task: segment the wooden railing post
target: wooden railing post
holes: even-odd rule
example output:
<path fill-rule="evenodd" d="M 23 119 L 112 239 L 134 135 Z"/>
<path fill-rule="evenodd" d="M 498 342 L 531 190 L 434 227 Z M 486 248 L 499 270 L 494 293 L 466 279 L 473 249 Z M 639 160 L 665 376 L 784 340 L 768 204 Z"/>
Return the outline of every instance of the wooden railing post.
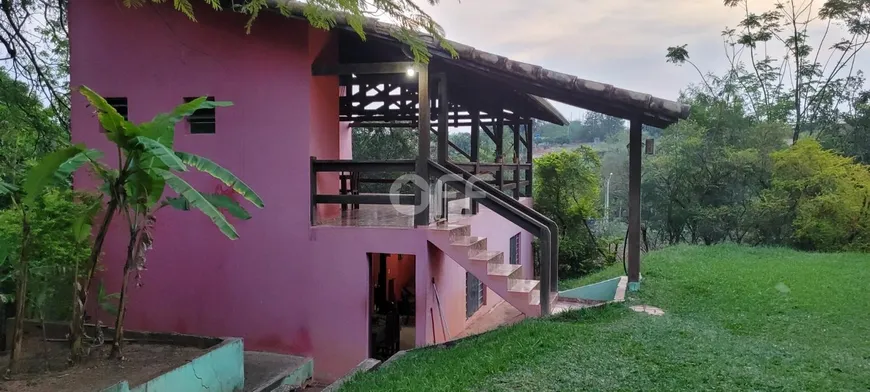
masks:
<path fill-rule="evenodd" d="M 349 174 L 346 175 L 345 172 L 340 172 L 339 175 L 340 182 L 340 186 L 339 195 L 348 195 L 348 188 L 347 183 L 351 175 Z M 341 211 L 347 211 L 348 207 L 348 204 L 342 202 L 341 207 Z"/>

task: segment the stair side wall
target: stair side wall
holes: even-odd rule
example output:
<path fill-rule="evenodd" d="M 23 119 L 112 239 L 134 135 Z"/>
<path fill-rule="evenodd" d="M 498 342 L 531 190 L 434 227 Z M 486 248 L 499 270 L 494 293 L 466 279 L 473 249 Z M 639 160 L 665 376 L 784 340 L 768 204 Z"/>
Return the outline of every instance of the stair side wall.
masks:
<path fill-rule="evenodd" d="M 468 325 L 465 304 L 465 269 L 431 243 L 428 252 L 430 277 L 425 281 L 431 281 L 431 277 L 435 277 L 439 296 L 442 303 L 444 317 L 442 318 L 432 295 L 427 296 L 430 300 L 425 309 L 428 318 L 434 315 L 434 329 L 431 318 L 426 325 L 425 341 L 421 342 L 418 334 L 418 345 L 425 344 L 441 343 L 446 340 L 445 335 L 451 339 L 459 335 Z M 471 225 L 471 236 L 487 237 L 487 250 L 504 252 L 504 262 L 508 264 L 510 237 L 520 233 L 519 259 L 523 269 L 523 278 L 532 279 L 532 235 L 492 211 L 481 206 L 479 213 L 464 222 Z M 504 300 L 488 287 L 485 296 L 485 303 L 474 315 L 486 313 Z M 447 335 L 442 327 L 442 319 L 447 325 Z M 531 199 L 520 199 L 529 206 Z"/>

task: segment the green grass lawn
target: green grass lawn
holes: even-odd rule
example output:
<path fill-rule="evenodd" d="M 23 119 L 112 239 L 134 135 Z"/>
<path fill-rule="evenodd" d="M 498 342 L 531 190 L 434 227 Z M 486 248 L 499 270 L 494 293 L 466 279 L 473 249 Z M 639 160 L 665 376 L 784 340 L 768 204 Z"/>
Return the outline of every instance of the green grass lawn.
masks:
<path fill-rule="evenodd" d="M 642 290 L 622 304 L 564 314 L 554 318 L 529 320 L 460 342 L 450 349 L 417 349 L 383 370 L 357 376 L 341 391 L 576 391 L 698 391 L 703 390 L 870 391 L 870 254 L 811 254 L 782 249 L 750 248 L 727 245 L 708 247 L 677 246 L 649 254 L 644 258 Z M 626 307 L 635 303 L 659 306 L 667 313 L 660 317 L 636 313 Z M 596 275 L 593 281 L 622 274 L 619 264 Z"/>

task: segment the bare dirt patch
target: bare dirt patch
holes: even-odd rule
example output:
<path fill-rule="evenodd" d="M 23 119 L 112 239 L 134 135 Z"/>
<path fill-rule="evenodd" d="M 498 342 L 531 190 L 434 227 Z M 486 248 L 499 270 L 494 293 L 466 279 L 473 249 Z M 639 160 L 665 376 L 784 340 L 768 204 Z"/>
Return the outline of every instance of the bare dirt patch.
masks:
<path fill-rule="evenodd" d="M 82 363 L 73 367 L 68 366 L 69 349 L 66 342 L 43 342 L 41 338 L 29 335 L 24 342 L 25 357 L 21 364 L 19 374 L 11 376 L 9 380 L 0 381 L 0 391 L 7 392 L 94 392 L 113 385 L 123 380 L 127 380 L 131 387 L 138 385 L 188 362 L 208 351 L 200 348 L 151 343 L 141 344 L 133 342 L 127 343 L 124 352 L 125 360 L 107 359 L 110 348 L 110 343 L 93 349 L 89 357 Z M 0 360 L 0 368 L 5 369 L 10 358 L 7 352 Z"/>

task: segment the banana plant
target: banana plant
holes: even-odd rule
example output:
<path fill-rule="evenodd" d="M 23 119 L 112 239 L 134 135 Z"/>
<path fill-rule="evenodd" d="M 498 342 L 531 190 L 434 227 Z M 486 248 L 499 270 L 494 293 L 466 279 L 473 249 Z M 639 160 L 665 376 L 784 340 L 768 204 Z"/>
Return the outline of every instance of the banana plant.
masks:
<path fill-rule="evenodd" d="M 196 209 L 206 215 L 224 235 L 231 239 L 237 239 L 239 235 L 220 209 L 233 216 L 246 219 L 251 215 L 236 201 L 226 195 L 201 193 L 177 174 L 191 169 L 205 173 L 219 180 L 256 207 L 263 208 L 264 202 L 249 186 L 231 172 L 205 157 L 174 150 L 175 127 L 178 122 L 198 110 L 230 106 L 231 102 L 211 101 L 201 97 L 179 106 L 170 112 L 156 115 L 151 121 L 135 124 L 125 119 L 101 96 L 84 85 L 78 89 L 94 109 L 107 138 L 118 150 L 118 165 L 114 168 L 100 161 L 104 154 L 100 151 L 87 149 L 83 146 L 75 146 L 77 151 L 65 159 L 45 160 L 38 165 L 39 181 L 35 186 L 43 186 L 54 179 L 66 177 L 87 163 L 103 182 L 100 188 L 106 199 L 103 217 L 97 226 L 84 284 L 77 293 L 77 303 L 83 306 L 87 303 L 99 257 L 109 227 L 116 214 L 126 219 L 129 236 L 115 323 L 115 334 L 110 357 L 123 358 L 123 326 L 126 312 L 128 283 L 132 270 L 143 270 L 147 252 L 153 245 L 153 231 L 157 211 L 167 206 L 184 210 Z M 76 361 L 83 356 L 83 312 L 74 312 L 78 319 L 73 321 L 71 332 L 72 359 Z M 163 196 L 167 185 L 177 196 Z"/>

